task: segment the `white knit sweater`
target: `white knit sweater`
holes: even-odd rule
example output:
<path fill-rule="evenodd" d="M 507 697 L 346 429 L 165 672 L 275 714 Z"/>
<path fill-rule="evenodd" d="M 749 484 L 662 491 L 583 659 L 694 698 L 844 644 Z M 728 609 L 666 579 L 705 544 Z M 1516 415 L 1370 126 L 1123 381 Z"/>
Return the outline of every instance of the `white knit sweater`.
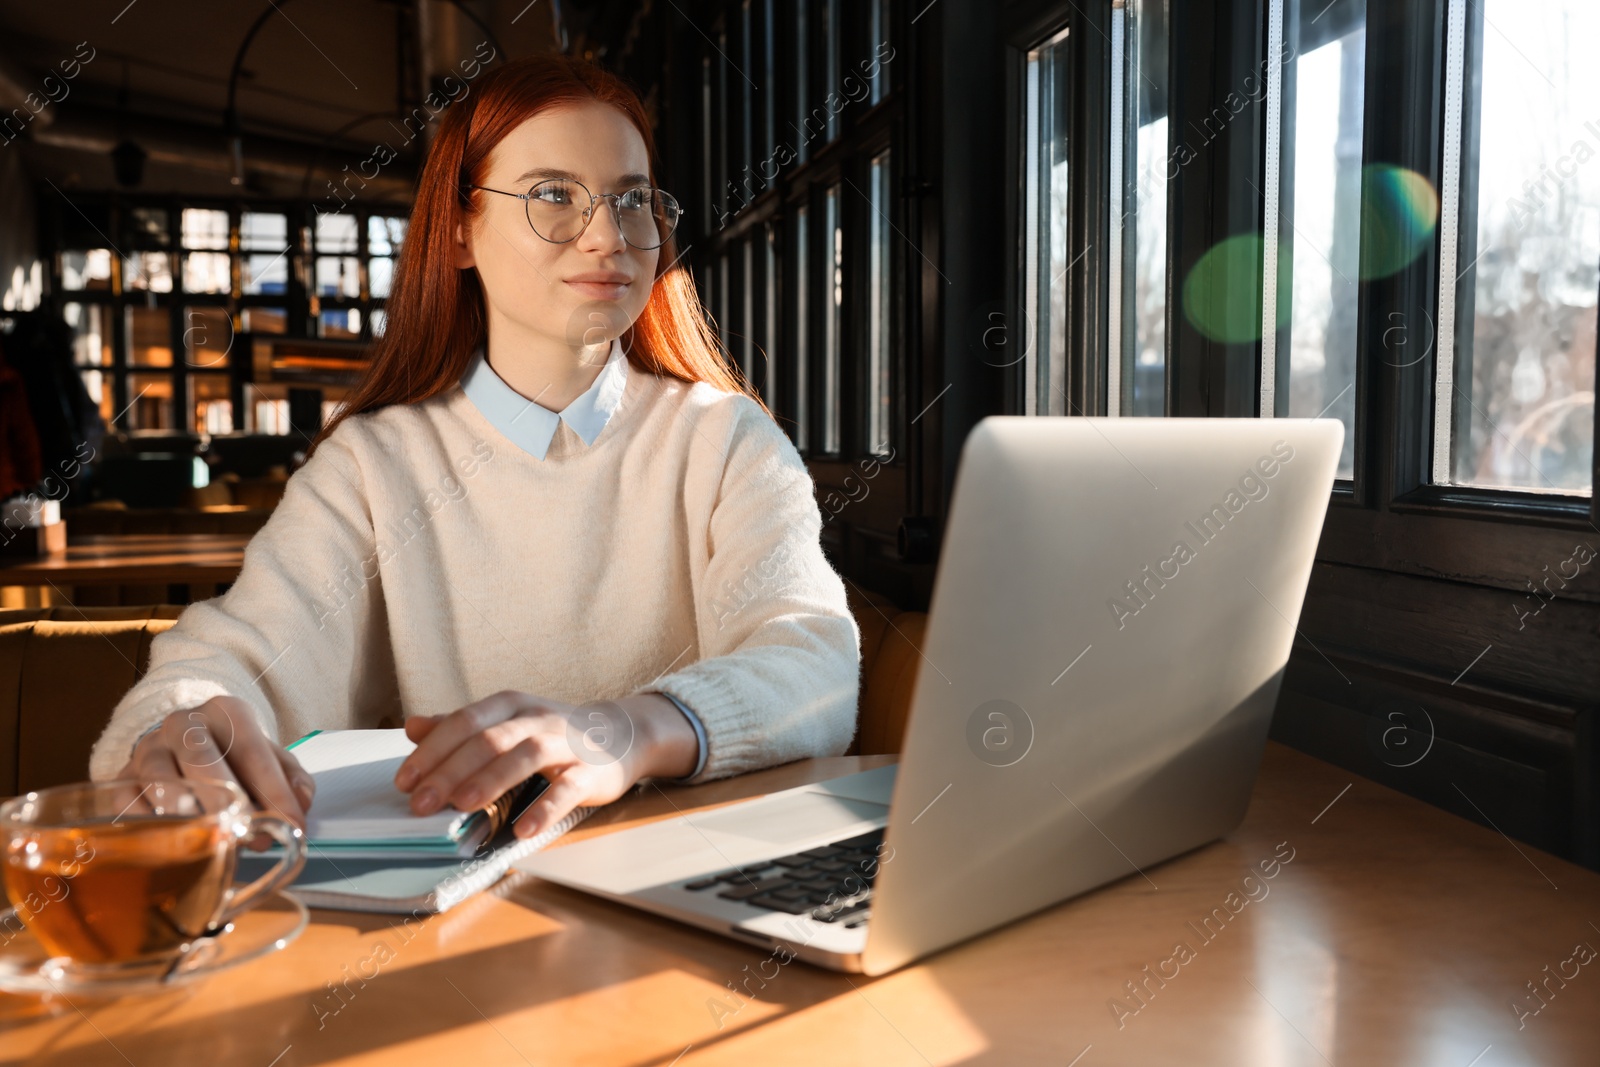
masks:
<path fill-rule="evenodd" d="M 376 727 L 381 719 L 443 714 L 503 689 L 521 690 L 575 704 L 653 690 L 671 694 L 695 711 L 706 729 L 709 754 L 696 782 L 846 749 L 855 729 L 861 639 L 841 579 L 820 551 L 820 516 L 808 470 L 786 436 L 750 398 L 643 372 L 629 365 L 621 404 L 590 446 L 562 421 L 543 461 L 510 443 L 457 387 L 421 403 L 393 406 L 345 420 L 289 480 L 282 501 L 247 547 L 240 575 L 224 596 L 189 605 L 171 629 L 153 638 L 149 671 L 120 701 L 90 757 L 91 778 L 111 778 L 128 759 L 134 739 L 162 717 L 224 694 L 244 699 L 280 744 L 315 729 Z"/>

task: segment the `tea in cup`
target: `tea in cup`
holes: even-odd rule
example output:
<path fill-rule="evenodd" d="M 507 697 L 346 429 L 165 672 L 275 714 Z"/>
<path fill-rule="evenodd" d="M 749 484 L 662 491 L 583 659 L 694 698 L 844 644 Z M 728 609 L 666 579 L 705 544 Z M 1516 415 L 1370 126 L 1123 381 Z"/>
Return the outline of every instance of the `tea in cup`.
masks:
<path fill-rule="evenodd" d="M 52 956 L 69 958 L 78 969 L 113 973 L 180 958 L 197 939 L 212 936 L 298 875 L 306 857 L 302 831 L 280 817 L 252 812 L 248 796 L 232 782 L 191 780 L 157 781 L 120 780 L 69 785 L 33 792 L 0 805 L 0 872 L 14 913 L 0 923 L 21 923 Z M 233 886 L 238 846 L 260 832 L 282 844 L 285 855 L 271 870 L 248 886 Z"/>

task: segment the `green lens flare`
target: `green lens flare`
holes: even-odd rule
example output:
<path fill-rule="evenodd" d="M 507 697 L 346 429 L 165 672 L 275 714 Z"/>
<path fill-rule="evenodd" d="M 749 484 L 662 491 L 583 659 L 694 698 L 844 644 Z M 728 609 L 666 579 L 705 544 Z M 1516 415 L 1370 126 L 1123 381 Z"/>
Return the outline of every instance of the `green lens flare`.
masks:
<path fill-rule="evenodd" d="M 1414 261 L 1430 244 L 1438 221 L 1439 201 L 1437 193 L 1426 177 L 1410 169 L 1388 164 L 1373 164 L 1363 168 L 1362 197 L 1362 242 L 1359 271 L 1361 280 L 1379 279 L 1394 274 Z"/>
<path fill-rule="evenodd" d="M 1190 271 L 1183 285 L 1182 302 L 1186 317 L 1197 330 L 1211 340 L 1227 343 L 1241 343 L 1259 340 L 1262 333 L 1262 280 L 1265 242 L 1260 234 L 1246 233 L 1225 239 L 1206 252 Z M 1280 328 L 1289 321 L 1290 302 L 1282 297 L 1292 283 L 1292 261 L 1287 244 L 1280 244 L 1277 265 L 1279 298 L 1276 317 Z"/>

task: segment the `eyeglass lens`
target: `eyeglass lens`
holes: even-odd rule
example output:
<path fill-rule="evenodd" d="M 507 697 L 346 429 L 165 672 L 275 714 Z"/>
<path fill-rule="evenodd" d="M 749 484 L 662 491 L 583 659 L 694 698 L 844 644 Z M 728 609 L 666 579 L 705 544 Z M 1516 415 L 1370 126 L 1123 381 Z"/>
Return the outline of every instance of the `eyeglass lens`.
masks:
<path fill-rule="evenodd" d="M 635 248 L 648 249 L 661 246 L 676 228 L 680 207 L 670 194 L 649 186 L 640 186 L 617 195 L 593 201 L 596 211 L 608 201 L 614 203 L 619 226 L 626 241 Z M 563 243 L 574 239 L 584 230 L 591 202 L 590 193 L 579 183 L 562 179 L 551 179 L 533 186 L 526 202 L 528 220 L 537 234 L 549 241 Z"/>

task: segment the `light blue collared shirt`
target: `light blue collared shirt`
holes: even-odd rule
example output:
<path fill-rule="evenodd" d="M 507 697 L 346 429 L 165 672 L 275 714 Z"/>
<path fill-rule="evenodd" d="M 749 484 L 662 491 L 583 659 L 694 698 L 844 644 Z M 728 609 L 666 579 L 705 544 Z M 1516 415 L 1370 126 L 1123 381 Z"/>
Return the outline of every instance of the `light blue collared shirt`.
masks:
<path fill-rule="evenodd" d="M 620 404 L 627 378 L 628 364 L 620 339 L 614 341 L 605 365 L 590 387 L 557 414 L 512 389 L 488 364 L 483 346 L 476 349 L 460 383 L 468 399 L 504 437 L 543 462 L 559 423 L 563 421 L 588 445 L 592 445 Z M 698 715 L 671 694 L 661 693 L 682 711 L 695 731 L 698 747 L 697 763 L 689 778 L 702 773 L 708 754 L 707 733 Z"/>
<path fill-rule="evenodd" d="M 475 350 L 460 383 L 463 390 L 474 405 L 502 434 L 525 451 L 543 461 L 560 422 L 565 422 L 588 446 L 592 444 L 619 406 L 627 379 L 627 360 L 619 339 L 614 341 L 605 365 L 590 387 L 557 413 L 520 394 L 501 378 L 488 363 L 482 346 Z"/>

